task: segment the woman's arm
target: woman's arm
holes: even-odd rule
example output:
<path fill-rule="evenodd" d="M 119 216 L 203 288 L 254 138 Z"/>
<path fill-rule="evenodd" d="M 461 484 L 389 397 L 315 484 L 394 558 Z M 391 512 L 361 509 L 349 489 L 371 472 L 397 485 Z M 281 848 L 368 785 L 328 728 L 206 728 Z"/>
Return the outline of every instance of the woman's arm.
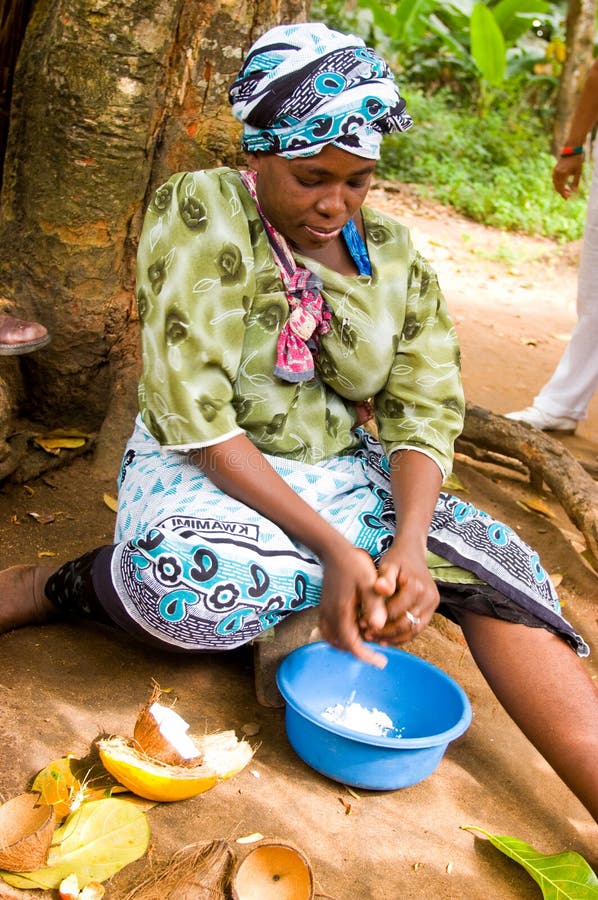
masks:
<path fill-rule="evenodd" d="M 381 629 L 377 629 L 363 616 L 362 627 L 367 639 L 395 644 L 408 641 L 428 624 L 439 602 L 439 595 L 426 564 L 427 535 L 442 482 L 442 476 L 438 465 L 423 453 L 413 450 L 395 452 L 390 459 L 392 492 L 396 510 L 397 524 L 395 537 L 379 567 L 375 589 L 383 596 L 387 597 L 387 621 Z M 407 611 L 420 621 L 414 623 L 405 616 Z"/>
<path fill-rule="evenodd" d="M 598 58 L 593 63 L 590 69 L 567 133 L 566 146 L 577 147 L 584 145 L 589 131 L 598 123 Z M 582 153 L 569 156 L 560 157 L 553 170 L 553 184 L 557 192 L 566 199 L 578 188 L 583 166 L 584 155 Z"/>
<path fill-rule="evenodd" d="M 323 637 L 335 645 L 374 665 L 383 665 L 386 659 L 367 648 L 362 639 L 358 622 L 363 610 L 368 619 L 379 627 L 384 624 L 386 617 L 384 600 L 375 588 L 377 573 L 371 557 L 364 551 L 356 548 L 299 496 L 272 467 L 265 457 L 245 435 L 238 435 L 219 443 L 192 451 L 188 457 L 224 492 L 251 507 L 275 523 L 287 534 L 313 551 L 321 561 L 323 569 L 320 624 Z"/>

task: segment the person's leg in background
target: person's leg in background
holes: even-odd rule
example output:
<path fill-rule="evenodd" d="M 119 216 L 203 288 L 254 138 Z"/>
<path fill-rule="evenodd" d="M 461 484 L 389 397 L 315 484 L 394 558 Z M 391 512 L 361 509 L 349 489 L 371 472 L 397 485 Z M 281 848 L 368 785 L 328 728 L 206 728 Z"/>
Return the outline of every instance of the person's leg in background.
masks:
<path fill-rule="evenodd" d="M 589 403 L 598 388 L 598 149 L 594 154 L 594 167 L 586 219 L 578 277 L 577 308 L 578 319 L 569 342 L 552 376 L 534 399 L 533 406 L 505 415 L 510 419 L 525 422 L 547 431 L 573 432 L 579 421 L 586 417 Z"/>

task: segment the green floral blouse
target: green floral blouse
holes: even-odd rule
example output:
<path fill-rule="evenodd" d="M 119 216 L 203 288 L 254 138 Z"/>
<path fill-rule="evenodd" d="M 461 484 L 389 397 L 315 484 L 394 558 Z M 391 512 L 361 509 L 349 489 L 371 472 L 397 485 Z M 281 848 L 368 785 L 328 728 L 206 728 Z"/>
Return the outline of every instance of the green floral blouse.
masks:
<path fill-rule="evenodd" d="M 387 455 L 400 448 L 418 449 L 434 459 L 445 473 L 451 470 L 454 441 L 462 427 L 464 409 L 456 336 L 433 269 L 414 249 L 407 229 L 392 218 L 364 206 L 363 213 L 367 245 L 372 267 L 372 276 L 343 276 L 308 258 L 297 256 L 297 261 L 322 277 L 322 293 L 332 313 L 331 330 L 321 338 L 314 379 L 293 385 L 273 376 L 278 334 L 290 310 L 267 237 L 254 204 L 234 169 L 221 168 L 175 175 L 157 191 L 147 211 L 138 251 L 137 282 L 144 366 L 139 388 L 140 411 L 147 428 L 165 448 L 182 450 L 214 444 L 244 431 L 261 451 L 313 463 L 331 456 L 349 453 L 357 444 L 355 402 L 373 398 L 379 437 Z"/>

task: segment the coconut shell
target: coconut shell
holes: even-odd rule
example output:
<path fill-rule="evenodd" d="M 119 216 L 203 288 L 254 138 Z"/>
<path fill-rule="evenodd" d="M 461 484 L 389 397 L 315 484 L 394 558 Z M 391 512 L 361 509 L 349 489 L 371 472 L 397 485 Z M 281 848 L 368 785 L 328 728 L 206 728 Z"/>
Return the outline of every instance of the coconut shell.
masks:
<path fill-rule="evenodd" d="M 39 794 L 27 793 L 16 796 L 0 806 L 0 869 L 11 872 L 23 872 L 34 871 L 46 864 L 55 826 L 55 812 L 53 807 L 39 802 Z"/>
<path fill-rule="evenodd" d="M 236 863 L 231 880 L 231 892 L 233 900 L 311 900 L 314 896 L 314 881 L 312 868 L 305 855 L 297 848 L 285 843 L 267 841 L 256 846 Z"/>

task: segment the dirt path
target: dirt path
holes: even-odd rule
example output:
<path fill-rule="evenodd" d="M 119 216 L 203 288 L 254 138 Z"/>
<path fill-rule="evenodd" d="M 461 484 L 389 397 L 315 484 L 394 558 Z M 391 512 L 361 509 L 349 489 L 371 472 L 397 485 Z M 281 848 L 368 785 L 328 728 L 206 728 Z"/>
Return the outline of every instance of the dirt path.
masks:
<path fill-rule="evenodd" d="M 352 798 L 342 786 L 324 780 L 298 762 L 285 742 L 282 712 L 258 708 L 253 697 L 249 658 L 192 660 L 160 657 L 104 630 L 57 625 L 23 630 L 0 637 L 2 700 L 0 704 L 0 800 L 24 790 L 29 779 L 50 760 L 69 752 L 84 755 L 93 737 L 101 730 L 127 732 L 154 679 L 176 691 L 183 714 L 191 711 L 212 730 L 259 721 L 261 742 L 253 769 L 196 800 L 157 808 L 150 813 L 153 845 L 159 853 L 171 852 L 189 842 L 260 832 L 296 841 L 307 853 L 316 869 L 320 891 L 338 900 L 502 898 L 518 900 L 540 896 L 538 888 L 520 868 L 459 827 L 474 823 L 494 833 L 515 835 L 547 853 L 574 847 L 596 865 L 597 829 L 588 816 L 503 713 L 483 682 L 457 633 L 440 627 L 429 629 L 414 649 L 452 673 L 467 690 L 475 710 L 471 730 L 449 751 L 436 774 L 418 786 L 395 793 Z M 436 266 L 462 345 L 465 388 L 469 401 L 501 413 L 528 404 L 554 367 L 573 325 L 578 247 L 504 234 L 475 224 L 417 197 L 407 186 L 387 191 L 379 184 L 369 201 L 398 215 L 411 228 L 415 244 Z M 28 485 L 4 485 L 0 491 L 0 567 L 40 559 L 53 565 L 111 539 L 114 517 L 103 493 L 116 494 L 113 478 L 99 477 L 92 459 L 83 459 Z M 459 458 L 455 469 L 469 497 L 512 525 L 540 550 L 544 563 L 563 591 L 568 616 L 583 632 L 595 651 L 589 670 L 598 676 L 598 580 L 580 555 L 582 540 L 551 496 L 543 496 L 544 516 L 524 505 L 530 491 L 524 477 L 505 470 L 492 470 Z M 577 435 L 562 439 L 580 459 L 595 460 L 598 449 L 598 396 Z M 107 891 L 109 900 L 120 900 L 145 869 L 142 863 L 124 869 Z M 363 866 L 364 844 L 371 864 Z M 10 896 L 0 883 L 0 897 Z M 126 436 L 115 434 L 115 446 Z"/>

